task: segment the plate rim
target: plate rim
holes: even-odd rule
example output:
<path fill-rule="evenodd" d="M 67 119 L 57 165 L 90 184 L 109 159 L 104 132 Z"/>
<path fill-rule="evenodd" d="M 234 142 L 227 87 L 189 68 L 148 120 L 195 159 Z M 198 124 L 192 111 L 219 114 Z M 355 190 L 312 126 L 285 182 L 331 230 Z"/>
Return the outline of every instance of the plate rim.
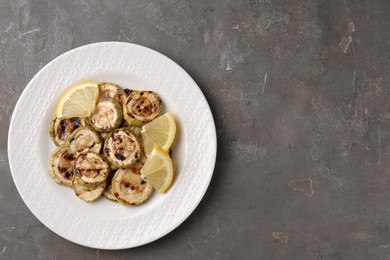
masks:
<path fill-rule="evenodd" d="M 211 108 L 204 94 L 197 83 L 195 81 L 182 67 L 170 58 L 159 52 L 148 47 L 133 43 L 116 41 L 104 41 L 100 42 L 94 42 L 71 49 L 61 54 L 53 59 L 40 69 L 31 79 L 23 90 L 13 110 L 8 130 L 7 143 L 7 152 L 10 171 L 13 181 L 18 192 L 24 203 L 37 220 L 41 222 L 44 226 L 59 236 L 73 243 L 91 248 L 107 250 L 117 250 L 133 248 L 148 244 L 165 236 L 180 226 L 197 208 L 204 197 L 208 188 L 209 188 L 215 170 L 217 155 L 217 136 L 215 122 Z M 44 221 L 39 218 L 32 208 L 32 205 L 28 205 L 25 198 L 22 194 L 14 173 L 16 171 L 13 165 L 16 162 L 12 160 L 10 156 L 12 147 L 11 140 L 14 129 L 12 127 L 16 124 L 15 111 L 22 109 L 21 108 L 21 101 L 32 86 L 37 77 L 54 62 L 67 56 L 72 54 L 74 52 L 93 47 L 107 44 L 130 45 L 134 47 L 140 48 L 166 59 L 178 69 L 185 73 L 187 79 L 192 81 L 192 83 L 196 86 L 201 98 L 205 100 L 205 107 L 210 115 L 212 125 L 211 134 L 215 144 L 210 153 L 212 165 L 210 169 L 211 173 L 208 176 L 207 185 L 204 185 L 203 190 L 199 192 L 201 194 L 196 202 L 194 202 L 190 208 L 177 223 L 170 228 L 163 232 L 151 237 L 145 241 L 142 241 L 138 243 L 134 243 L 130 246 L 116 247 L 95 247 L 85 243 L 77 242 L 63 234 L 61 234 L 45 224 Z"/>

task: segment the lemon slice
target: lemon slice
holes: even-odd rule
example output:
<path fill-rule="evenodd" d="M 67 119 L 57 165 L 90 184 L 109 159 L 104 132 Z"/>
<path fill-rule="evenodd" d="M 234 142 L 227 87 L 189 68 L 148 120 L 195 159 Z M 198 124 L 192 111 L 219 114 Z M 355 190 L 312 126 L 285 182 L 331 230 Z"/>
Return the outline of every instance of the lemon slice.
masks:
<path fill-rule="evenodd" d="M 168 189 L 172 182 L 173 178 L 173 170 L 172 161 L 168 153 L 158 146 L 156 146 L 152 151 L 141 170 L 141 177 L 154 188 L 159 192 L 164 193 Z"/>
<path fill-rule="evenodd" d="M 168 151 L 172 144 L 176 133 L 176 124 L 173 115 L 169 112 L 155 119 L 149 123 L 143 126 L 141 132 L 143 140 L 144 146 L 144 151 L 147 156 L 150 154 L 155 146 L 160 146 L 163 150 Z"/>
<path fill-rule="evenodd" d="M 97 99 L 99 94 L 99 90 L 97 82 L 83 82 L 73 86 L 63 95 L 58 104 L 56 113 L 58 118 L 87 117 L 91 115 L 95 108 Z"/>

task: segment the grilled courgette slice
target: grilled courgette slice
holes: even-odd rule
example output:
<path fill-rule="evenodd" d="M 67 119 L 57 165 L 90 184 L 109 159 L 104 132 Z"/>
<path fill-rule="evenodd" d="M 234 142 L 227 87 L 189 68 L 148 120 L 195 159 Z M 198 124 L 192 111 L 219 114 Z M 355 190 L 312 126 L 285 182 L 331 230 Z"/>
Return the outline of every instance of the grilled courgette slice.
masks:
<path fill-rule="evenodd" d="M 141 177 L 139 169 L 132 167 L 127 167 L 129 168 L 120 169 L 116 172 L 112 180 L 112 187 L 114 195 L 118 201 L 122 204 L 127 206 L 134 205 L 138 205 L 142 203 L 148 199 L 151 194 L 153 189 L 151 185 L 144 181 Z"/>
<path fill-rule="evenodd" d="M 122 106 L 127 97 L 127 95 L 124 90 L 124 89 L 117 85 L 113 83 L 107 82 L 102 82 L 98 84 L 99 86 L 99 95 L 98 99 L 99 101 L 112 99 L 116 101 Z"/>
<path fill-rule="evenodd" d="M 49 172 L 52 178 L 59 184 L 66 185 L 64 186 L 72 187 L 72 180 L 74 173 L 74 165 L 75 157 L 69 153 L 67 145 L 62 145 L 55 150 L 52 154 L 50 160 L 50 165 Z"/>
<path fill-rule="evenodd" d="M 141 143 L 137 137 L 127 128 L 119 128 L 121 129 L 114 130 L 107 138 L 105 142 L 103 151 L 106 157 L 111 164 L 111 169 L 124 168 L 129 166 L 136 161 L 140 159 L 141 155 Z"/>
<path fill-rule="evenodd" d="M 87 127 L 80 127 L 73 132 L 70 136 L 68 140 L 68 145 L 70 153 L 71 153 L 77 156 L 81 153 L 86 153 L 91 152 L 99 154 L 103 145 L 102 140 L 98 133 L 95 131 L 90 127 L 86 126 Z"/>
<path fill-rule="evenodd" d="M 107 185 L 107 182 L 103 182 L 98 184 L 92 185 L 88 185 L 84 184 L 82 180 L 77 176 L 74 176 L 73 181 L 73 188 L 75 193 L 77 197 L 86 202 L 92 202 L 99 198 L 103 193 Z"/>
<path fill-rule="evenodd" d="M 162 106 L 162 101 L 156 93 L 152 91 L 137 91 L 133 90 L 129 95 L 126 100 L 123 106 L 123 111 L 124 117 L 128 124 L 135 126 L 141 126 L 151 121 L 157 117 L 160 113 Z"/>
<path fill-rule="evenodd" d="M 79 177 L 83 183 L 88 185 L 101 183 L 107 180 L 107 178 L 110 172 L 110 167 L 107 161 L 100 155 L 93 153 L 81 153 L 76 159 L 74 163 L 74 170 L 75 176 Z"/>
<path fill-rule="evenodd" d="M 60 146 L 66 144 L 68 138 L 72 133 L 75 130 L 79 127 L 87 125 L 86 120 L 82 118 L 80 118 L 58 119 L 57 117 L 54 117 L 51 122 L 50 127 L 50 136 L 56 146 Z"/>
<path fill-rule="evenodd" d="M 91 125 L 96 131 L 101 132 L 109 132 L 121 126 L 122 122 L 122 108 L 117 101 L 112 99 L 108 100 L 104 100 L 97 103 L 95 110 L 90 117 L 89 121 Z"/>

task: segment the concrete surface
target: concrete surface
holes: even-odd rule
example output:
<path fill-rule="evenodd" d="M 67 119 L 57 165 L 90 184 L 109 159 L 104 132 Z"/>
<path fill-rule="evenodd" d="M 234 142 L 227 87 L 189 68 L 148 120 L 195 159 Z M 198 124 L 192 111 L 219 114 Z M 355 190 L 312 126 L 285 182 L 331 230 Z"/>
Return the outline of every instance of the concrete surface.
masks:
<path fill-rule="evenodd" d="M 390 0 L 303 1 L 236 0 L 194 1 L 102 1 L 22 1 L 0 0 L 0 259 L 390 259 Z M 172 58 L 192 75 L 208 99 L 216 121 L 218 136 L 218 157 L 212 182 L 201 204 L 185 223 L 164 238 L 139 248 L 119 251 L 104 251 L 85 248 L 67 241 L 48 230 L 32 215 L 18 195 L 12 180 L 8 164 L 6 144 L 9 122 L 15 103 L 28 82 L 44 65 L 57 56 L 71 49 L 88 43 L 109 40 L 132 42 L 150 47 Z"/>

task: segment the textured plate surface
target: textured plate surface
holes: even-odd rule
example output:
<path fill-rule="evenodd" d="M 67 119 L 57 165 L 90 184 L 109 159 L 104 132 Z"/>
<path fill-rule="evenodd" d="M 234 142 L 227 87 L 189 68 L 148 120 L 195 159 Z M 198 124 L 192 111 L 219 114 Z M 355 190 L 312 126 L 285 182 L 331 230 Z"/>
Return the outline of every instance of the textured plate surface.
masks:
<path fill-rule="evenodd" d="M 156 240 L 173 230 L 189 216 L 200 202 L 210 182 L 214 168 L 216 156 L 216 136 L 215 127 L 211 112 L 206 100 L 197 85 L 183 69 L 167 57 L 153 50 L 133 44 L 114 42 L 104 42 L 87 45 L 70 51 L 60 56 L 48 64 L 30 81 L 18 101 L 11 120 L 8 141 L 9 161 L 14 181 L 23 200 L 35 216 L 52 231 L 69 240 L 85 246 L 103 249 L 118 249 L 135 247 Z M 70 188 L 55 184 L 48 173 L 49 155 L 55 148 L 50 139 L 48 132 L 49 125 L 60 97 L 69 86 L 84 80 L 115 82 L 125 88 L 154 90 L 160 95 L 165 107 L 165 111 L 171 111 L 175 117 L 178 131 L 173 147 L 173 159 L 175 170 L 175 180 L 166 194 L 154 193 L 146 203 L 135 207 L 125 207 L 107 200 L 103 197 L 90 205 L 78 199 Z"/>

